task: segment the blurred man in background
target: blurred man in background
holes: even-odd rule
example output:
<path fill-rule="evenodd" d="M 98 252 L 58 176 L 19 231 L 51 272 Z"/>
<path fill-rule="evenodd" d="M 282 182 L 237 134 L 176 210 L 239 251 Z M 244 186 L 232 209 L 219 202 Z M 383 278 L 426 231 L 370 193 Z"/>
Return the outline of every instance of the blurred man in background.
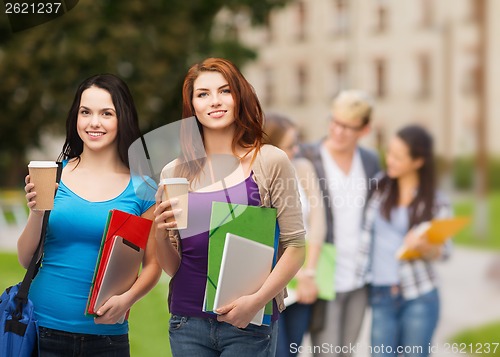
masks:
<path fill-rule="evenodd" d="M 355 344 L 361 328 L 365 311 L 368 304 L 368 294 L 366 285 L 360 288 L 355 285 L 355 265 L 361 231 L 362 218 L 365 205 L 372 189 L 376 187 L 375 176 L 380 169 L 377 154 L 359 146 L 358 141 L 370 132 L 370 122 L 373 106 L 371 97 L 367 93 L 357 90 L 346 90 L 337 95 L 333 100 L 327 137 L 319 142 L 304 146 L 303 155 L 313 162 L 320 183 L 327 216 L 327 233 L 326 242 L 333 243 L 336 247 L 336 272 L 332 277 L 335 281 L 336 299 L 331 301 L 320 300 L 314 305 L 310 331 L 313 346 L 320 346 L 324 343 L 343 351 L 335 356 L 350 356 L 349 347 Z M 324 356 L 320 351 L 314 356 Z"/>

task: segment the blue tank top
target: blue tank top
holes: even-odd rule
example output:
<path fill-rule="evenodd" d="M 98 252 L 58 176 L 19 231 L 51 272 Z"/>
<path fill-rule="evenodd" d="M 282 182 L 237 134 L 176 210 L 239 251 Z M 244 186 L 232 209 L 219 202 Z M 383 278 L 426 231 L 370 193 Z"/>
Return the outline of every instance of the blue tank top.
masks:
<path fill-rule="evenodd" d="M 135 179 L 131 178 L 127 187 L 122 193 L 113 199 L 100 202 L 90 202 L 77 195 L 61 182 L 54 201 L 54 208 L 50 215 L 44 246 L 44 254 L 41 268 L 31 286 L 29 296 L 35 307 L 35 314 L 40 326 L 76 333 L 107 335 L 116 335 L 128 333 L 128 323 L 109 325 L 95 324 L 92 316 L 85 316 L 86 305 L 90 289 L 101 241 L 109 211 L 115 208 L 139 216 L 148 210 L 154 203 L 154 194 L 155 190 L 151 189 L 148 196 L 137 197 L 134 187 Z"/>

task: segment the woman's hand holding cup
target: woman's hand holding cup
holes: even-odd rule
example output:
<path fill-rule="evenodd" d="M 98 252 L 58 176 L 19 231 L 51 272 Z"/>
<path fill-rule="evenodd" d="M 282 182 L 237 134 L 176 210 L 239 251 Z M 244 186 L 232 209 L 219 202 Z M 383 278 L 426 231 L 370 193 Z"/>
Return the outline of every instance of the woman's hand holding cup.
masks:
<path fill-rule="evenodd" d="M 27 201 L 27 205 L 31 212 L 42 215 L 44 211 L 35 209 L 34 208 L 36 204 L 36 191 L 34 190 L 35 186 L 35 184 L 30 181 L 30 175 L 26 175 L 25 180 L 25 185 L 24 189 L 26 193 L 25 197 Z M 57 182 L 55 188 L 57 191 L 58 186 Z"/>
<path fill-rule="evenodd" d="M 36 196 L 36 192 L 34 191 L 33 190 L 35 186 L 34 184 L 30 182 L 30 177 L 28 174 L 25 178 L 25 185 L 24 189 L 26 193 L 25 198 L 26 196 L 27 204 L 28 208 L 33 212 L 33 207 L 35 206 L 36 202 L 35 200 L 34 200 Z M 35 212 L 40 212 L 38 211 L 34 211 Z"/>
<path fill-rule="evenodd" d="M 167 199 L 162 200 L 164 191 L 164 186 L 160 185 L 155 195 L 156 205 L 155 212 L 154 210 L 155 221 L 157 228 L 157 239 L 166 239 L 168 235 L 166 231 L 174 229 L 177 227 L 177 223 L 175 220 L 175 215 L 181 212 L 182 210 L 175 207 L 179 201 L 177 198 Z"/>
<path fill-rule="evenodd" d="M 37 211 L 42 211 L 53 210 L 55 191 L 58 187 L 56 182 L 57 170 L 58 166 L 56 162 L 52 161 L 31 161 L 28 166 L 29 173 L 25 179 L 26 187 L 25 185 L 26 197 L 28 202 L 28 206 L 32 212 Z M 35 192 L 33 189 L 36 188 Z"/>

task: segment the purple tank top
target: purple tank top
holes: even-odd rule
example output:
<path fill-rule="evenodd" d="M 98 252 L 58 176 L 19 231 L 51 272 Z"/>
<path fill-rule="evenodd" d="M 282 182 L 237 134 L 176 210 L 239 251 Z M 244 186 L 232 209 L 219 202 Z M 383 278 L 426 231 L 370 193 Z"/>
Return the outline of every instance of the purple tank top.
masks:
<path fill-rule="evenodd" d="M 245 181 L 224 190 L 209 192 L 189 192 L 189 201 L 188 227 L 190 222 L 196 222 L 197 231 L 190 232 L 190 227 L 182 234 L 181 244 L 182 256 L 179 268 L 172 280 L 170 286 L 170 312 L 177 315 L 215 319 L 217 315 L 202 311 L 207 275 L 209 232 L 212 202 L 228 202 L 256 206 L 260 206 L 260 197 L 257 185 L 250 175 Z M 272 320 L 276 320 L 278 316 L 276 305 L 274 306 Z M 199 227 L 203 227 L 203 232 L 199 233 Z"/>

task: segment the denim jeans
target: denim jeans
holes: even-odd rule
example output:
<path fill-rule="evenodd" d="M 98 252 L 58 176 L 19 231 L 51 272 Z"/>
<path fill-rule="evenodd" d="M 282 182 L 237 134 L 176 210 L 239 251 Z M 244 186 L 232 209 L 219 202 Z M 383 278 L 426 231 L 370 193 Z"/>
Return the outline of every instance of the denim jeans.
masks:
<path fill-rule="evenodd" d="M 337 292 L 334 300 L 328 301 L 326 306 L 324 326 L 321 330 L 311 331 L 311 341 L 313 346 L 317 348 L 324 345 L 331 346 L 335 346 L 335 350 L 324 349 L 320 349 L 314 353 L 314 357 L 349 357 L 352 355 L 351 350 L 351 346 L 356 346 L 359 333 L 361 329 L 366 309 L 368 305 L 368 287 L 364 287 L 350 291 L 344 292 Z"/>
<path fill-rule="evenodd" d="M 234 357 L 274 357 L 276 352 L 277 334 L 278 327 L 277 322 L 272 322 L 270 326 L 263 325 L 261 326 L 250 324 L 245 328 L 241 329 L 227 323 L 208 318 L 202 318 L 172 315 L 169 322 L 169 334 L 171 350 L 174 357 L 198 356 L 209 357 L 213 356 Z"/>
<path fill-rule="evenodd" d="M 278 333 L 277 357 L 297 356 L 297 353 L 292 353 L 291 345 L 295 346 L 294 350 L 300 346 L 304 335 L 308 328 L 310 320 L 312 305 L 308 304 L 295 303 L 287 307 L 281 314 L 278 322 L 279 326 Z"/>
<path fill-rule="evenodd" d="M 425 357 L 429 355 L 429 348 L 439 316 L 439 300 L 438 291 L 435 289 L 415 299 L 404 300 L 398 288 L 385 287 L 372 287 L 370 293 L 370 301 L 372 309 L 372 318 L 371 339 L 372 357 L 404 356 L 409 357 Z"/>
<path fill-rule="evenodd" d="M 40 357 L 81 357 L 85 356 L 92 357 L 128 357 L 130 356 L 128 335 L 97 335 L 73 333 L 40 327 L 39 332 Z"/>

